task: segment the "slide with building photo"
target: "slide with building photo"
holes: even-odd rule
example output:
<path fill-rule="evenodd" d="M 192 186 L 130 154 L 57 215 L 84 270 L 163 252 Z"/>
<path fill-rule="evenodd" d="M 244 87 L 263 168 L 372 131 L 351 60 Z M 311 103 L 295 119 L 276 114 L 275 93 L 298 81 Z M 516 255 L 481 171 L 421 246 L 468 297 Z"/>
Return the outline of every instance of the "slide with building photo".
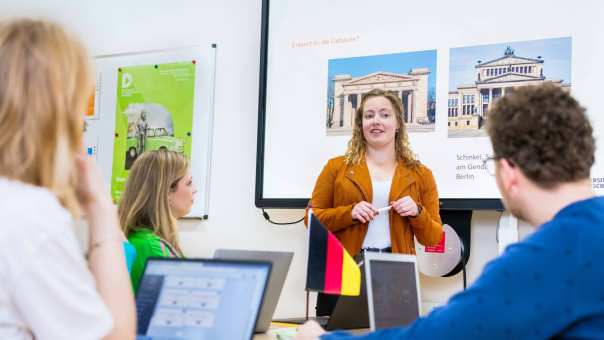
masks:
<path fill-rule="evenodd" d="M 452 138 L 469 137 L 486 137 L 484 126 L 488 119 L 488 110 L 495 101 L 506 94 L 510 89 L 530 85 L 538 85 L 546 83 L 554 84 L 570 91 L 572 37 L 567 37 L 527 41 L 507 42 L 485 45 L 454 48 L 450 49 L 449 64 L 449 87 L 447 107 L 448 123 L 448 137 Z"/>
<path fill-rule="evenodd" d="M 341 133 L 351 135 L 352 131 L 354 113 L 360 104 L 362 94 L 374 89 L 387 89 L 399 96 L 403 105 L 403 117 L 408 131 L 419 132 L 419 131 L 430 132 L 434 131 L 436 98 L 435 88 L 436 70 L 436 50 L 411 52 L 337 59 L 328 60 L 327 129 L 327 134 L 337 134 Z"/>
<path fill-rule="evenodd" d="M 378 0 L 370 2 L 335 0 L 326 1 L 282 2 L 269 0 L 265 69 L 265 104 L 260 113 L 264 125 L 263 150 L 258 160 L 261 167 L 261 199 L 305 199 L 310 197 L 317 177 L 329 159 L 344 154 L 352 132 L 353 120 L 364 93 L 376 88 L 390 91 L 400 98 L 411 147 L 419 159 L 433 172 L 441 199 L 496 199 L 500 197 L 496 184 L 483 162 L 493 153 L 485 129 L 492 105 L 512 89 L 523 86 L 551 83 L 570 91 L 587 108 L 597 134 L 604 129 L 604 105 L 597 98 L 601 73 L 597 63 L 604 58 L 604 41 L 599 37 L 596 23 L 604 20 L 604 3 L 585 3 L 584 18 L 570 17 L 563 7 L 552 6 L 545 15 L 529 15 L 543 12 L 542 5 L 515 0 L 506 1 L 505 12 L 495 4 L 483 4 L 479 9 L 470 0 L 462 0 L 451 3 L 402 2 L 393 0 Z M 594 188 L 604 191 L 595 184 L 604 183 L 604 168 L 598 160 L 604 156 L 604 145 L 599 149 L 594 170 Z M 524 13 L 531 18 L 527 20 L 510 13 Z"/>

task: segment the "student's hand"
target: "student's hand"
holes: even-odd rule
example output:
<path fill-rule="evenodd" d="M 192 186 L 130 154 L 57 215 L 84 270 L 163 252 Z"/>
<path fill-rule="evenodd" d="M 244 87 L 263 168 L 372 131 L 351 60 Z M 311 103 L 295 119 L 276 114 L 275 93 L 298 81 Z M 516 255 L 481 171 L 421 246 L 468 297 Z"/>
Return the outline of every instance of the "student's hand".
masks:
<path fill-rule="evenodd" d="M 400 216 L 404 217 L 408 216 L 409 217 L 415 217 L 419 215 L 419 208 L 415 201 L 409 196 L 404 197 L 390 203 L 392 207 Z"/>
<path fill-rule="evenodd" d="M 303 325 L 298 328 L 298 333 L 295 335 L 294 340 L 312 340 L 319 339 L 319 335 L 320 336 L 325 333 L 322 327 L 315 321 L 308 321 Z"/>
<path fill-rule="evenodd" d="M 76 157 L 75 163 L 78 174 L 76 190 L 81 208 L 89 225 L 89 242 L 92 249 L 96 245 L 108 240 L 113 241 L 117 240 L 122 241 L 124 236 L 120 229 L 117 214 L 117 210 L 107 190 L 102 181 L 100 171 L 93 160 L 83 153 Z"/>
<path fill-rule="evenodd" d="M 98 205 L 101 204 L 104 206 L 111 204 L 112 205 L 111 199 L 102 182 L 100 171 L 92 159 L 88 156 L 82 153 L 81 153 L 76 156 L 75 163 L 78 175 L 76 190 L 81 207 L 86 215 L 94 212 L 93 209 L 99 209 Z"/>
<path fill-rule="evenodd" d="M 352 219 L 356 219 L 363 223 L 369 223 L 378 213 L 377 209 L 376 209 L 369 203 L 365 201 L 361 201 L 354 206 L 351 213 Z"/>

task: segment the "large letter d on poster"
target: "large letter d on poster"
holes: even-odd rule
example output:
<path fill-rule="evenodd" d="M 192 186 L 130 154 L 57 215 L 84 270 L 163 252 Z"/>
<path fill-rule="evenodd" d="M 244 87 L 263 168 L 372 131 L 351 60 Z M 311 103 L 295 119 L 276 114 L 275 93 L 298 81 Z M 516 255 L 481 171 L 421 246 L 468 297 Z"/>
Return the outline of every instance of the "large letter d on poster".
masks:
<path fill-rule="evenodd" d="M 132 82 L 133 79 L 131 74 L 127 73 L 123 73 L 122 76 L 122 88 L 126 88 L 130 86 Z"/>

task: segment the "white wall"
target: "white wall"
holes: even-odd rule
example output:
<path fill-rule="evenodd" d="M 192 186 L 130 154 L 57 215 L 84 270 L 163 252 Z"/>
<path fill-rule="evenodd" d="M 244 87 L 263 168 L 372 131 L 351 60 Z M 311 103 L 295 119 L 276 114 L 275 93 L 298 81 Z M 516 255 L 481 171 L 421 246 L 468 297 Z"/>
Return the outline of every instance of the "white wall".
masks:
<path fill-rule="evenodd" d="M 29 16 L 50 18 L 61 23 L 80 36 L 93 55 L 99 55 L 176 47 L 214 42 L 218 44 L 213 151 L 209 219 L 205 221 L 186 220 L 180 223 L 182 243 L 185 253 L 191 257 L 210 257 L 216 248 L 266 249 L 295 251 L 295 257 L 277 311 L 277 317 L 303 316 L 304 310 L 304 292 L 307 242 L 305 230 L 301 224 L 285 227 L 274 226 L 265 222 L 259 209 L 254 206 L 256 143 L 261 1 L 241 0 L 201 1 L 197 0 L 169 1 L 158 0 L 146 1 L 117 1 L 3 0 L 0 6 L 0 17 Z M 496 255 L 495 229 L 498 212 L 476 212 L 472 224 L 472 250 L 468 273 L 470 283 L 477 277 L 485 263 Z M 462 288 L 461 275 L 450 278 L 421 278 L 424 301 L 439 304 Z M 290 220 L 300 218 L 304 212 L 296 210 L 270 211 L 274 220 Z M 530 228 L 521 223 L 521 235 L 526 234 Z"/>

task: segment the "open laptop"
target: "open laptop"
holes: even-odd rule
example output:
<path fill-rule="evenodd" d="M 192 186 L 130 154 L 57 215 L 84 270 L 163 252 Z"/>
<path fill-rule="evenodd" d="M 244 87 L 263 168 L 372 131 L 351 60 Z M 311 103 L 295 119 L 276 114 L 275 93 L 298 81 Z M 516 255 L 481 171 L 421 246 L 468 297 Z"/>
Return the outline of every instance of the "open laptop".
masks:
<path fill-rule="evenodd" d="M 138 323 L 137 328 L 137 339 L 187 340 L 192 339 L 252 339 L 271 269 L 271 264 L 266 262 L 196 259 L 150 258 L 147 262 L 136 297 Z"/>
<path fill-rule="evenodd" d="M 419 317 L 421 305 L 419 283 L 418 270 L 415 256 L 389 253 L 365 253 L 365 272 L 367 287 L 367 296 L 370 327 L 372 331 L 384 328 L 407 325 Z"/>
<path fill-rule="evenodd" d="M 219 259 L 244 260 L 263 261 L 271 262 L 272 268 L 266 292 L 258 320 L 255 327 L 255 332 L 266 332 L 270 326 L 288 271 L 293 257 L 294 252 L 266 251 L 244 250 L 217 249 L 214 254 L 214 258 Z"/>

